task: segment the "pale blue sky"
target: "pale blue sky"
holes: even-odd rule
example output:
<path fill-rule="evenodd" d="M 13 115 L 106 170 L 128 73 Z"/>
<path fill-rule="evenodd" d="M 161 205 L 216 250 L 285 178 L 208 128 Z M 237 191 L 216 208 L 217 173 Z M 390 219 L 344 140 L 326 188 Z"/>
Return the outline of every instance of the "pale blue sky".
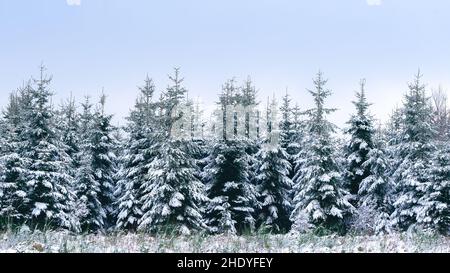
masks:
<path fill-rule="evenodd" d="M 281 95 L 287 86 L 294 98 L 304 109 L 310 105 L 311 99 L 305 88 L 311 88 L 311 79 L 319 69 L 323 70 L 334 93 L 328 103 L 340 109 L 332 118 L 341 127 L 353 110 L 351 103 L 360 78 L 367 77 L 368 97 L 374 104 L 372 112 L 383 120 L 395 104 L 400 102 L 407 83 L 420 67 L 424 74 L 424 79 L 430 88 L 440 84 L 450 88 L 450 0 L 309 0 L 159 0 L 81 0 L 80 5 L 67 5 L 78 0 L 0 0 L 0 105 L 4 106 L 8 94 L 30 76 L 37 74 L 39 65 L 43 60 L 54 77 L 53 87 L 57 94 L 55 102 L 72 92 L 79 100 L 85 94 L 97 96 L 103 86 L 108 95 L 109 111 L 117 115 L 117 120 L 126 115 L 133 103 L 137 92 L 136 86 L 141 84 L 147 73 L 153 77 L 158 88 L 165 88 L 168 82 L 166 76 L 175 65 L 181 67 L 191 96 L 200 96 L 208 105 L 215 101 L 221 85 L 228 78 L 235 76 L 240 81 L 250 74 L 260 92 L 262 99 L 274 93 Z"/>

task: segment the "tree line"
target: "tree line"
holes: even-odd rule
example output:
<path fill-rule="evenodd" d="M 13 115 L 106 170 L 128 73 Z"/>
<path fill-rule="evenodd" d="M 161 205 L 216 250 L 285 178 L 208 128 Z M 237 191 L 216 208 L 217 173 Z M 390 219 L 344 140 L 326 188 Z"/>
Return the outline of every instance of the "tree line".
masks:
<path fill-rule="evenodd" d="M 365 79 L 361 81 L 353 102 L 355 109 L 341 135 L 337 133 L 339 128 L 327 119 L 336 110 L 325 103 L 332 94 L 322 73 L 318 72 L 309 91 L 315 102 L 311 109 L 301 109 L 286 92 L 279 108 L 274 100 L 267 103 L 265 115 L 258 113 L 256 120 L 246 116 L 241 120 L 227 110 L 229 105 L 259 105 L 257 90 L 249 77 L 240 87 L 234 80 L 226 81 L 217 101 L 217 109 L 222 115 L 211 128 L 223 130 L 221 137 L 205 137 L 203 119 L 200 108 L 188 95 L 178 68 L 169 77 L 170 85 L 156 97 L 156 88 L 151 78 L 147 77 L 127 118 L 127 126 L 120 127 L 111 125 L 112 116 L 105 111 L 106 97 L 103 93 L 97 103 L 86 97 L 79 106 L 72 96 L 56 108 L 52 103 L 51 77 L 46 75 L 45 68 L 41 67 L 40 75 L 11 93 L 0 120 L 0 228 L 19 227 L 24 224 L 39 229 L 66 229 L 76 232 L 106 232 L 119 230 L 154 233 L 164 231 L 188 234 L 197 232 L 241 234 L 259 231 L 275 233 L 314 231 L 318 234 L 357 232 L 367 234 L 380 234 L 419 228 L 448 234 L 450 223 L 450 132 L 446 96 L 442 90 L 429 95 L 419 72 L 408 86 L 401 106 L 394 109 L 385 125 L 376 124 L 366 97 Z M 239 121 L 245 125 L 243 135 L 236 134 Z M 250 127 L 256 128 L 257 138 L 250 137 Z M 270 114 L 276 109 L 280 113 L 279 120 Z M 200 127 L 203 134 L 194 134 Z"/>

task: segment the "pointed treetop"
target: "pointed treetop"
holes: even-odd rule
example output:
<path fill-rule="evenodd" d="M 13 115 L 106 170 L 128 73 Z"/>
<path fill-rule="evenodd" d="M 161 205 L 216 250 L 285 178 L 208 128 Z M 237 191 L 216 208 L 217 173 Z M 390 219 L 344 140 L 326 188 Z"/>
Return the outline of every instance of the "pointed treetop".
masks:
<path fill-rule="evenodd" d="M 325 89 L 325 86 L 328 81 L 328 80 L 323 78 L 323 73 L 319 69 L 319 71 L 313 81 L 315 88 L 315 90 L 308 90 L 312 95 L 314 97 L 315 105 L 316 103 L 316 108 L 319 110 L 323 109 L 324 102 L 325 98 L 331 95 L 331 90 L 327 89 Z"/>
<path fill-rule="evenodd" d="M 236 82 L 234 77 L 225 82 L 222 86 L 222 91 L 219 97 L 219 102 L 217 103 L 223 106 L 235 104 L 235 98 L 237 89 L 235 85 Z"/>
<path fill-rule="evenodd" d="M 291 110 L 292 110 L 290 105 L 291 101 L 290 95 L 288 93 L 288 89 L 286 86 L 286 91 L 284 96 L 282 98 L 282 102 L 280 110 L 282 111 L 283 118 L 285 121 L 289 120 L 291 112 Z"/>
<path fill-rule="evenodd" d="M 100 101 L 99 101 L 101 109 L 101 113 L 104 114 L 105 107 L 106 101 L 107 96 L 106 96 L 104 92 L 104 88 L 102 88 L 102 93 L 100 97 Z"/>
<path fill-rule="evenodd" d="M 420 69 L 418 69 L 418 71 L 414 78 L 413 82 L 409 82 L 408 85 L 411 94 L 420 95 L 419 93 L 424 93 L 426 85 L 421 83 L 421 80 L 423 76 Z"/>
<path fill-rule="evenodd" d="M 356 106 L 357 110 L 359 116 L 365 116 L 366 114 L 366 112 L 370 105 L 372 105 L 372 104 L 367 102 L 366 94 L 365 89 L 366 83 L 366 79 L 361 79 L 360 84 L 360 90 L 355 93 L 357 99 L 356 101 L 352 101 L 352 103 Z"/>
<path fill-rule="evenodd" d="M 144 83 L 144 85 L 139 87 L 138 88 L 144 100 L 146 101 L 152 98 L 155 90 L 155 86 L 152 79 L 150 78 L 148 74 L 147 73 Z"/>
<path fill-rule="evenodd" d="M 170 80 L 173 84 L 168 86 L 166 91 L 164 94 L 167 103 L 176 105 L 177 104 L 178 104 L 182 98 L 186 96 L 187 89 L 181 86 L 184 80 L 184 78 L 180 77 L 180 68 L 175 67 L 177 68 L 174 68 L 174 74 L 168 76 Z"/>
<path fill-rule="evenodd" d="M 253 105 L 257 105 L 258 104 L 256 95 L 258 91 L 257 91 L 255 86 L 254 85 L 250 76 L 248 76 L 242 88 L 241 89 L 241 94 L 239 94 L 240 99 L 242 104 L 245 106 Z"/>

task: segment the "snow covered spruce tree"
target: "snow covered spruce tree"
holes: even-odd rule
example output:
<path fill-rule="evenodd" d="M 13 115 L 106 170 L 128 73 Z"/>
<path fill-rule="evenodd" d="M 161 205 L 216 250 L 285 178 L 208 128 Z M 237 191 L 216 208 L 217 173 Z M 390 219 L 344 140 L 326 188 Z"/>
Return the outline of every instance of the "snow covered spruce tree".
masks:
<path fill-rule="evenodd" d="M 249 76 L 248 76 L 234 98 L 234 104 L 236 107 L 234 112 L 235 116 L 233 118 L 233 130 L 235 133 L 235 139 L 241 142 L 245 147 L 245 151 L 247 154 L 249 168 L 248 170 L 249 180 L 251 184 L 256 185 L 257 183 L 256 178 L 260 164 L 259 159 L 256 155 L 261 148 L 263 138 L 254 137 L 255 116 L 259 102 L 257 100 L 257 90 Z M 244 109 L 244 111 L 239 111 L 239 108 Z M 267 111 L 267 115 L 269 115 L 271 111 Z M 269 121 L 266 117 L 266 122 L 270 122 Z M 243 127 L 243 130 L 239 129 Z"/>
<path fill-rule="evenodd" d="M 0 121 L 0 228 L 4 228 L 8 225 L 15 226 L 25 223 L 29 218 L 28 212 L 25 205 L 29 202 L 26 195 L 27 187 L 22 175 L 25 167 L 25 162 L 19 153 L 21 143 L 19 138 L 20 130 L 23 122 L 22 118 L 24 102 L 22 103 L 27 97 L 21 97 L 28 89 L 23 89 L 19 92 L 15 92 L 10 95 L 9 102 Z"/>
<path fill-rule="evenodd" d="M 260 161 L 260 165 L 257 171 L 257 178 L 256 176 L 258 197 L 261 206 L 258 210 L 258 226 L 266 230 L 277 233 L 289 231 L 291 226 L 290 215 L 292 207 L 291 202 L 290 193 L 292 189 L 292 181 L 289 177 L 289 173 L 291 166 L 288 160 L 288 155 L 284 149 L 277 144 L 266 143 L 260 150 L 257 155 Z"/>
<path fill-rule="evenodd" d="M 116 226 L 119 229 L 125 229 L 133 231 L 137 229 L 138 223 L 142 216 L 142 186 L 147 179 L 150 164 L 155 156 L 155 143 L 158 126 L 155 122 L 155 109 L 156 103 L 152 101 L 155 87 L 151 79 L 147 76 L 144 86 L 139 88 L 140 92 L 139 96 L 136 101 L 135 105 L 128 118 L 128 124 L 125 129 L 128 134 L 125 145 L 125 151 L 123 155 L 120 159 L 121 164 L 118 181 L 115 194 L 118 198 L 118 209 L 119 209 Z"/>
<path fill-rule="evenodd" d="M 444 235 L 448 235 L 450 232 L 450 144 L 445 143 L 433 153 L 433 161 L 428 171 L 428 176 L 429 180 L 425 181 L 423 187 L 424 194 L 418 201 L 420 208 L 417 213 L 417 222 L 424 227 L 437 231 Z"/>
<path fill-rule="evenodd" d="M 248 155 L 245 151 L 246 146 L 242 141 L 229 140 L 216 143 L 210 156 L 209 164 L 205 167 L 204 178 L 207 183 L 207 190 L 208 196 L 211 200 L 207 208 L 207 218 L 212 233 L 241 233 L 254 230 L 255 226 L 254 212 L 257 207 L 257 195 L 255 187 L 250 180 L 249 174 Z"/>
<path fill-rule="evenodd" d="M 346 160 L 344 168 L 344 179 L 346 187 L 352 196 L 352 200 L 354 205 L 358 203 L 358 192 L 361 181 L 370 175 L 370 165 L 366 163 L 369 153 L 373 147 L 373 143 L 372 139 L 374 130 L 372 118 L 368 112 L 368 109 L 370 105 L 367 101 L 365 91 L 365 80 L 361 80 L 360 89 L 356 94 L 356 101 L 352 101 L 356 108 L 356 113 L 352 115 L 350 119 L 347 123 L 350 127 L 344 131 L 350 138 L 344 150 L 344 157 Z"/>
<path fill-rule="evenodd" d="M 223 89 L 218 104 L 220 108 L 221 118 L 218 122 L 221 129 L 221 133 L 218 140 L 214 145 L 211 153 L 207 159 L 207 163 L 203 173 L 203 179 L 207 188 L 207 193 L 210 200 L 209 204 L 206 209 L 206 215 L 209 227 L 213 233 L 241 233 L 254 230 L 255 226 L 254 212 L 257 207 L 256 191 L 255 186 L 251 180 L 250 174 L 253 173 L 249 163 L 250 157 L 248 139 L 244 136 L 239 138 L 236 132 L 236 126 L 235 119 L 228 110 L 237 104 L 239 99 L 235 85 L 233 80 L 229 80 L 223 85 Z"/>
<path fill-rule="evenodd" d="M 291 215 L 291 219 L 295 229 L 297 223 L 304 223 L 303 217 L 306 215 L 308 223 L 334 232 L 345 232 L 344 219 L 353 211 L 353 207 L 347 200 L 347 193 L 343 188 L 342 178 L 337 164 L 334 157 L 334 143 L 332 138 L 332 134 L 335 126 L 326 119 L 326 114 L 333 112 L 336 109 L 325 108 L 325 100 L 332 92 L 325 87 L 327 80 L 323 79 L 323 75 L 320 71 L 314 80 L 315 90 L 309 90 L 314 99 L 315 104 L 315 108 L 311 109 L 306 112 L 309 117 L 307 124 L 307 132 L 305 146 L 302 150 L 302 154 L 297 163 L 301 166 L 296 174 L 294 178 L 294 209 Z"/>
<path fill-rule="evenodd" d="M 79 132 L 78 115 L 76 104 L 74 97 L 71 95 L 68 99 L 61 104 L 60 108 L 57 113 L 58 115 L 58 125 L 57 123 L 58 134 L 62 142 L 66 147 L 66 152 L 71 159 L 72 160 L 71 173 L 73 173 L 79 165 L 78 159 L 76 157 L 79 151 L 79 141 L 80 141 L 78 133 Z"/>
<path fill-rule="evenodd" d="M 153 149 L 158 151 L 153 161 L 149 165 L 148 178 L 142 185 L 142 217 L 138 223 L 138 229 L 143 231 L 156 232 L 166 229 L 182 234 L 189 234 L 194 231 L 202 230 L 206 228 L 199 204 L 205 201 L 204 189 L 203 184 L 194 176 L 196 167 L 193 158 L 187 151 L 187 146 L 192 145 L 188 140 L 173 134 L 177 129 L 177 122 L 182 118 L 183 114 L 178 108 L 182 103 L 187 91 L 182 85 L 183 80 L 180 76 L 179 69 L 175 69 L 174 75 L 169 77 L 171 84 L 162 95 L 160 103 L 161 115 L 158 120 L 162 129 L 161 134 Z"/>
<path fill-rule="evenodd" d="M 103 230 L 105 226 L 106 212 L 100 200 L 100 181 L 97 180 L 95 175 L 94 160 L 93 132 L 94 122 L 94 116 L 89 97 L 85 97 L 85 101 L 81 104 L 82 108 L 82 111 L 80 115 L 80 124 L 78 133 L 80 137 L 80 149 L 76 156 L 79 161 L 75 182 L 77 198 L 77 216 L 80 220 L 80 224 L 83 231 L 94 231 Z"/>
<path fill-rule="evenodd" d="M 28 209 L 30 224 L 39 228 L 49 227 L 52 228 L 65 228 L 78 230 L 78 222 L 71 210 L 73 207 L 74 195 L 72 191 L 72 184 L 73 180 L 68 171 L 70 159 L 64 150 L 64 145 L 60 142 L 56 133 L 54 115 L 49 101 L 52 94 L 48 87 L 52 79 L 44 75 L 45 69 L 42 65 L 39 79 L 34 81 L 36 87 L 31 90 L 32 98 L 30 107 L 25 114 L 26 125 L 20 136 L 22 143 L 20 150 L 20 156 L 26 160 L 26 165 L 23 171 L 23 178 L 26 182 L 27 187 L 26 198 L 29 202 L 23 205 Z"/>
<path fill-rule="evenodd" d="M 374 133 L 373 146 L 367 155 L 367 159 L 362 165 L 363 168 L 368 168 L 369 175 L 362 180 L 359 186 L 358 197 L 359 195 L 358 205 L 358 209 L 356 217 L 359 227 L 355 227 L 355 230 L 359 228 L 366 232 L 372 232 L 376 234 L 387 233 L 391 232 L 390 223 L 390 215 L 392 212 L 392 192 L 393 188 L 391 179 L 387 176 L 388 164 L 387 156 L 385 150 L 385 145 L 381 136 L 382 132 Z"/>
<path fill-rule="evenodd" d="M 281 114 L 281 120 L 279 124 L 280 134 L 279 139 L 280 147 L 286 151 L 288 156 L 287 158 L 291 166 L 295 166 L 295 157 L 299 152 L 300 148 L 301 136 L 302 129 L 299 125 L 300 121 L 300 112 L 298 106 L 295 108 L 291 108 L 291 99 L 287 91 L 286 92 L 282 99 L 282 104 L 280 108 Z M 292 167 L 289 175 L 292 179 L 295 173 Z M 296 109 L 296 116 L 294 117 L 293 109 Z"/>
<path fill-rule="evenodd" d="M 421 75 L 419 70 L 413 82 L 409 84 L 409 90 L 405 97 L 403 108 L 402 133 L 402 137 L 399 142 L 394 148 L 395 149 L 396 159 L 399 163 L 393 174 L 396 190 L 396 196 L 394 204 L 395 210 L 391 216 L 393 224 L 400 229 L 404 230 L 424 220 L 419 218 L 418 212 L 422 210 L 422 206 L 419 201 L 425 195 L 426 182 L 431 180 L 428 170 L 431 164 L 432 153 L 435 149 L 433 142 L 433 137 L 434 133 L 431 125 L 432 117 L 432 109 L 428 98 L 425 93 L 425 87 L 421 82 Z"/>
<path fill-rule="evenodd" d="M 108 229 L 114 225 L 116 212 L 115 207 L 115 198 L 114 194 L 115 186 L 115 177 L 117 170 L 117 159 L 114 150 L 115 143 L 113 135 L 114 129 L 111 123 L 112 115 L 105 114 L 105 108 L 106 96 L 102 94 L 99 104 L 93 114 L 93 122 L 90 134 L 92 156 L 91 167 L 93 171 L 94 180 L 98 183 L 99 187 L 98 198 L 105 212 L 105 217 L 103 220 L 103 229 Z"/>
<path fill-rule="evenodd" d="M 290 173 L 290 177 L 293 181 L 295 174 L 299 173 L 299 170 L 301 167 L 300 161 L 303 154 L 302 148 L 305 146 L 304 142 L 307 141 L 305 137 L 306 133 L 306 126 L 305 122 L 302 117 L 305 113 L 302 112 L 300 107 L 297 103 L 292 109 L 292 130 L 293 132 L 292 141 L 289 145 L 289 154 L 292 154 L 292 168 Z M 283 140 L 283 134 L 281 134 L 280 139 Z"/>
<path fill-rule="evenodd" d="M 436 148 L 433 153 L 431 166 L 428 171 L 429 173 L 429 180 L 424 183 L 424 194 L 419 200 L 421 208 L 417 218 L 419 224 L 428 229 L 434 230 L 444 235 L 448 235 L 450 231 L 450 159 L 449 155 L 450 147 L 448 143 L 449 133 L 449 114 L 447 102 L 447 95 L 440 85 L 438 89 L 432 92 L 432 106 L 433 104 L 432 126 L 435 132 Z"/>

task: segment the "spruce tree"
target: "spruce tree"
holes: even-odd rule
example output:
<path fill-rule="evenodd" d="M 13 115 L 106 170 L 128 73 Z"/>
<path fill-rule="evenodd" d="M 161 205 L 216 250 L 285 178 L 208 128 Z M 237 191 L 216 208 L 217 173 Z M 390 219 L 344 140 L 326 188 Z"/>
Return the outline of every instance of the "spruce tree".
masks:
<path fill-rule="evenodd" d="M 365 91 L 365 80 L 361 80 L 360 89 L 356 94 L 356 101 L 352 101 L 356 109 L 356 113 L 352 115 L 350 119 L 347 123 L 349 127 L 345 132 L 350 138 L 349 142 L 346 145 L 344 154 L 344 158 L 346 158 L 344 174 L 344 178 L 346 186 L 353 197 L 354 204 L 357 204 L 359 187 L 362 181 L 370 175 L 370 170 L 371 166 L 369 164 L 365 164 L 368 159 L 368 155 L 373 147 L 373 140 L 372 140 L 374 131 L 372 118 L 368 112 L 368 109 L 370 105 L 367 101 Z"/>
<path fill-rule="evenodd" d="M 255 226 L 255 210 L 258 204 L 256 199 L 257 195 L 255 184 L 255 171 L 259 164 L 257 164 L 254 155 L 258 146 L 257 142 L 250 139 L 248 134 L 241 135 L 237 134 L 238 121 L 235 116 L 228 116 L 227 109 L 241 104 L 246 106 L 251 105 L 256 105 L 256 90 L 252 85 L 250 80 L 247 80 L 240 93 L 236 90 L 233 80 L 229 80 L 223 85 L 221 94 L 219 98 L 218 106 L 222 112 L 222 120 L 220 120 L 218 125 L 222 130 L 222 137 L 219 141 L 215 143 L 209 156 L 206 160 L 207 164 L 204 169 L 203 178 L 207 188 L 207 194 L 210 200 L 206 208 L 206 217 L 212 233 L 241 233 L 254 230 Z M 245 117 L 244 122 L 250 121 Z M 251 124 L 245 125 L 250 129 Z"/>
<path fill-rule="evenodd" d="M 294 163 L 294 158 L 298 152 L 298 130 L 296 122 L 294 120 L 293 113 L 293 109 L 291 106 L 291 100 L 290 96 L 286 90 L 286 94 L 282 97 L 282 104 L 280 108 L 281 116 L 281 120 L 279 125 L 280 131 L 280 137 L 279 142 L 281 147 L 287 152 L 288 156 L 288 160 L 292 166 Z M 299 119 L 298 112 L 296 118 Z"/>
<path fill-rule="evenodd" d="M 254 120 L 252 119 L 255 115 L 256 109 L 259 103 L 257 100 L 257 90 L 249 75 L 241 87 L 234 100 L 235 105 L 248 110 L 237 114 L 242 116 L 237 121 L 237 127 L 242 127 L 239 123 L 243 123 L 243 135 L 238 133 L 235 137 L 235 140 L 241 143 L 245 148 L 245 152 L 247 153 L 248 165 L 249 165 L 248 170 L 249 181 L 254 187 L 258 183 L 256 177 L 258 173 L 258 169 L 261 164 L 259 158 L 256 154 L 261 148 L 263 138 L 255 137 L 252 133 L 254 125 Z M 253 218 L 257 217 L 254 213 Z"/>
<path fill-rule="evenodd" d="M 257 157 L 261 163 L 257 171 L 257 185 L 258 197 L 260 204 L 260 208 L 258 211 L 258 226 L 276 233 L 290 231 L 291 223 L 289 218 L 292 209 L 291 202 L 290 193 L 292 189 L 292 181 L 289 177 L 289 173 L 291 166 L 288 160 L 288 154 L 279 145 L 267 144 L 258 152 Z"/>
<path fill-rule="evenodd" d="M 432 141 L 434 132 L 431 125 L 432 117 L 432 109 L 429 100 L 425 92 L 425 86 L 421 82 L 421 75 L 419 70 L 413 82 L 409 84 L 409 90 L 405 97 L 403 108 L 402 133 L 402 137 L 399 142 L 395 147 L 396 159 L 399 163 L 393 174 L 396 190 L 396 200 L 394 204 L 395 209 L 392 215 L 392 221 L 394 225 L 403 230 L 407 229 L 417 222 L 417 213 L 421 208 L 419 201 L 424 195 L 425 183 L 430 180 L 428 170 L 431 164 L 431 160 L 432 154 L 435 148 Z"/>
<path fill-rule="evenodd" d="M 120 159 L 121 165 L 119 179 L 116 191 L 116 196 L 118 196 L 118 207 L 119 211 L 116 225 L 118 229 L 136 230 L 138 226 L 138 222 L 142 216 L 142 186 L 147 179 L 147 174 L 149 170 L 150 164 L 154 158 L 156 151 L 153 150 L 156 138 L 155 109 L 156 103 L 152 101 L 154 91 L 155 87 L 151 79 L 147 77 L 145 81 L 145 85 L 139 88 L 140 93 L 135 105 L 128 118 L 128 125 L 125 130 L 128 134 L 125 145 L 125 152 Z"/>
<path fill-rule="evenodd" d="M 241 233 L 254 230 L 255 224 L 254 214 L 257 207 L 257 193 L 254 185 L 250 182 L 249 171 L 249 157 L 245 150 L 246 145 L 239 141 L 228 140 L 216 143 L 210 156 L 203 176 L 207 186 L 207 192 L 210 202 L 207 208 L 207 221 L 213 233 Z"/>
<path fill-rule="evenodd" d="M 93 137 L 92 135 L 94 123 L 94 116 L 89 97 L 85 97 L 85 101 L 81 104 L 82 110 L 80 116 L 80 124 L 78 133 L 80 137 L 80 149 L 76 156 L 79 163 L 75 181 L 76 181 L 77 207 L 78 207 L 77 214 L 80 220 L 80 224 L 83 231 L 94 231 L 103 230 L 105 226 L 106 212 L 100 200 L 100 181 L 97 180 L 95 176 L 95 170 L 93 165 L 94 155 Z"/>
<path fill-rule="evenodd" d="M 72 94 L 67 100 L 62 103 L 58 112 L 59 120 L 59 124 L 57 125 L 59 130 L 60 139 L 66 147 L 66 152 L 72 160 L 72 169 L 76 169 L 79 165 L 77 161 L 76 155 L 79 151 L 79 141 L 80 141 L 78 133 L 79 129 L 79 118 L 78 114 L 75 100 Z"/>
<path fill-rule="evenodd" d="M 433 161 L 428 171 L 429 173 L 429 179 L 424 184 L 424 195 L 419 200 L 420 208 L 417 214 L 418 223 L 425 227 L 439 232 L 444 235 L 448 235 L 450 231 L 450 144 L 442 144 L 444 145 L 433 154 Z"/>
<path fill-rule="evenodd" d="M 115 176 L 117 171 L 116 160 L 116 156 L 114 152 L 115 147 L 115 142 L 113 137 L 114 129 L 111 124 L 112 115 L 105 114 L 105 108 L 106 96 L 103 94 L 100 98 L 100 102 L 93 115 L 93 122 L 90 135 L 91 139 L 92 158 L 91 163 L 91 167 L 93 171 L 94 180 L 99 184 L 99 188 L 98 199 L 105 211 L 106 217 L 104 220 L 104 228 L 107 229 L 114 225 L 115 221 L 115 198 L 114 194 L 115 186 Z"/>
<path fill-rule="evenodd" d="M 19 152 L 21 143 L 19 137 L 20 128 L 23 121 L 21 118 L 22 111 L 20 94 L 18 92 L 10 94 L 9 102 L 0 121 L 0 228 L 10 225 L 19 225 L 25 223 L 29 218 L 28 212 L 25 205 L 29 203 L 27 196 L 27 187 L 23 176 L 25 163 Z"/>
<path fill-rule="evenodd" d="M 306 112 L 309 117 L 307 124 L 307 134 L 304 148 L 302 152 L 302 156 L 298 163 L 300 167 L 294 178 L 294 209 L 291 215 L 291 220 L 295 223 L 302 214 L 306 213 L 309 223 L 318 227 L 322 227 L 328 230 L 340 232 L 345 231 L 344 222 L 345 218 L 353 209 L 352 205 L 347 201 L 346 197 L 347 193 L 343 188 L 342 178 L 334 156 L 334 143 L 332 137 L 335 126 L 326 119 L 326 115 L 336 110 L 324 107 L 325 100 L 332 92 L 324 87 L 328 80 L 323 79 L 323 75 L 320 71 L 314 81 L 315 90 L 309 90 L 314 99 L 315 104 L 315 108 L 311 109 Z"/>
<path fill-rule="evenodd" d="M 171 84 L 162 95 L 160 103 L 161 114 L 158 119 L 161 125 L 160 137 L 153 147 L 157 153 L 150 164 L 147 179 L 142 185 L 142 217 L 138 223 L 138 229 L 151 232 L 157 232 L 167 227 L 177 233 L 185 234 L 204 229 L 205 225 L 199 204 L 205 200 L 203 184 L 195 177 L 196 169 L 195 163 L 187 148 L 191 143 L 184 138 L 180 138 L 175 134 L 177 123 L 183 116 L 183 112 L 178 109 L 186 95 L 187 90 L 182 86 L 183 80 L 179 73 L 179 69 L 175 69 L 174 75 L 169 77 Z"/>
<path fill-rule="evenodd" d="M 301 162 L 303 154 L 302 148 L 305 146 L 305 141 L 307 141 L 305 137 L 306 133 L 306 126 L 305 121 L 301 118 L 305 113 L 302 112 L 299 105 L 297 104 L 291 109 L 292 117 L 292 132 L 293 134 L 290 142 L 288 148 L 289 154 L 292 154 L 292 167 L 290 174 L 291 179 L 294 180 L 295 174 L 299 173 L 301 166 Z M 280 136 L 283 137 L 283 135 Z"/>
<path fill-rule="evenodd" d="M 72 217 L 71 206 L 74 196 L 71 190 L 72 182 L 72 178 L 68 172 L 70 159 L 64 149 L 57 136 L 54 121 L 54 114 L 51 108 L 50 99 L 52 92 L 48 89 L 52 78 L 44 75 L 45 68 L 41 66 L 41 74 L 39 79 L 34 81 L 36 87 L 31 90 L 32 97 L 30 110 L 25 114 L 27 122 L 26 127 L 21 133 L 23 144 L 20 157 L 24 157 L 27 162 L 23 175 L 28 187 L 27 197 L 29 201 L 28 206 L 31 224 L 40 228 L 47 226 L 53 228 L 64 227 L 62 228 L 78 229 L 78 224 L 76 219 Z"/>
<path fill-rule="evenodd" d="M 392 212 L 392 191 L 393 189 L 392 182 L 388 175 L 388 159 L 385 151 L 385 147 L 381 135 L 380 131 L 374 138 L 374 144 L 367 156 L 367 160 L 362 165 L 363 168 L 367 168 L 369 171 L 369 175 L 362 180 L 359 186 L 358 197 L 359 195 L 358 206 L 359 208 L 363 208 L 362 211 L 368 211 L 370 214 L 365 219 L 363 214 L 360 220 L 372 224 L 372 230 L 375 234 L 388 233 L 391 231 L 390 226 L 390 215 Z"/>

